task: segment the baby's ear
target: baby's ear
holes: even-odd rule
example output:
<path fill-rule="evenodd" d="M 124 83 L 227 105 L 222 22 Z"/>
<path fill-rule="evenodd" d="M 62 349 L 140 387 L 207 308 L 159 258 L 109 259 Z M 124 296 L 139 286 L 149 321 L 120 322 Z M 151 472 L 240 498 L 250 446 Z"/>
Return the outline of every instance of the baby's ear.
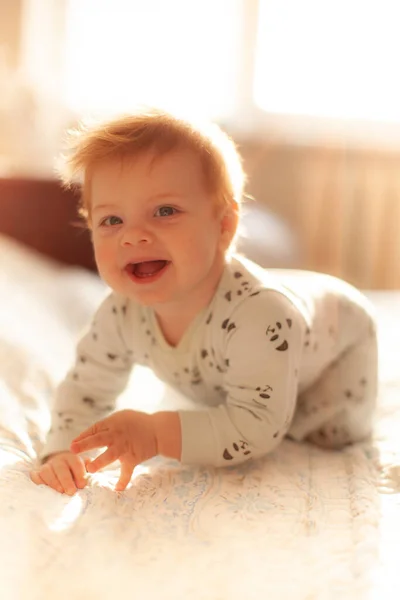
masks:
<path fill-rule="evenodd" d="M 229 246 L 235 235 L 238 227 L 239 219 L 239 212 L 236 203 L 233 203 L 226 207 L 221 216 L 221 240 L 223 244 L 225 251 Z"/>

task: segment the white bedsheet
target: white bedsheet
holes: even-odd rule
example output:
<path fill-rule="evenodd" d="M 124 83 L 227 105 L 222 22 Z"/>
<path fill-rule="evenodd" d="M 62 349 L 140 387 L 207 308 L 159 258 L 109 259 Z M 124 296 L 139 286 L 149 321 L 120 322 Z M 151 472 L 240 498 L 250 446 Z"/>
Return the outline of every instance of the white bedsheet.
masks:
<path fill-rule="evenodd" d="M 395 332 L 400 333 L 400 292 L 369 293 L 379 310 L 381 378 L 379 414 L 373 441 L 354 446 L 336 454 L 286 440 L 275 453 L 259 461 L 225 469 L 185 467 L 174 461 L 156 458 L 136 468 L 129 490 L 119 494 L 111 490 L 119 471 L 112 468 L 92 476 L 91 484 L 72 498 L 31 482 L 28 475 L 49 426 L 48 404 L 53 386 L 61 378 L 73 356 L 74 341 L 106 290 L 95 277 L 77 269 L 63 269 L 0 237 L 0 600 L 86 599 L 145 598 L 208 600 L 279 599 L 302 600 L 399 599 L 400 497 L 400 352 Z M 123 406 L 134 397 L 132 406 L 150 411 L 161 407 L 187 406 L 186 401 L 167 389 L 145 369 L 137 369 L 119 405 Z"/>

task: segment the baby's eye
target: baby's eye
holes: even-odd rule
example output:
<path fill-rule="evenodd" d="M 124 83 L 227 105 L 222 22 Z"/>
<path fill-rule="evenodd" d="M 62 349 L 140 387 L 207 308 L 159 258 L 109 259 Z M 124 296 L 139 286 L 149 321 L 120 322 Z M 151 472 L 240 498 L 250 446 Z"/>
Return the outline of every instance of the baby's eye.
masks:
<path fill-rule="evenodd" d="M 171 216 L 177 213 L 178 211 L 174 207 L 168 206 L 163 206 L 159 208 L 155 211 L 155 216 L 162 217 L 166 217 Z"/>
<path fill-rule="evenodd" d="M 117 216 L 113 215 L 108 217 L 107 217 L 100 222 L 100 225 L 103 226 L 108 227 L 120 224 L 123 221 Z"/>

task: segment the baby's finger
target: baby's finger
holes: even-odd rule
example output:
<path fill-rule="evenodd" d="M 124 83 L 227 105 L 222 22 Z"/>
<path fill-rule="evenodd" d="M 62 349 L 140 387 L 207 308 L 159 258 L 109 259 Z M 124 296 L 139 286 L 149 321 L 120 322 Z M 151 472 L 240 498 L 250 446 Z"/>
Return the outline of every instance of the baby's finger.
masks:
<path fill-rule="evenodd" d="M 41 479 L 41 478 L 38 470 L 32 470 L 30 473 L 30 477 L 31 481 L 38 485 L 46 483 Z"/>
<path fill-rule="evenodd" d="M 81 489 L 85 487 L 87 483 L 88 473 L 87 475 L 86 465 L 91 461 L 87 457 L 84 462 L 78 459 L 70 463 L 70 467 L 72 471 L 76 486 Z"/>
<path fill-rule="evenodd" d="M 84 462 L 86 470 L 87 470 L 88 466 L 88 465 L 92 463 L 92 459 L 88 457 L 86 457 L 85 459 L 84 457 Z"/>
<path fill-rule="evenodd" d="M 43 483 L 62 493 L 64 492 L 64 489 L 54 470 L 51 463 L 47 463 L 43 465 L 39 473 L 39 475 Z"/>
<path fill-rule="evenodd" d="M 123 462 L 121 465 L 121 472 L 120 477 L 116 485 L 115 490 L 118 491 L 124 491 L 129 483 L 131 479 L 135 465 L 132 463 Z"/>
<path fill-rule="evenodd" d="M 92 463 L 90 463 L 87 467 L 88 472 L 93 473 L 102 468 L 115 461 L 118 457 L 118 453 L 113 446 L 106 451 L 95 459 Z"/>
<path fill-rule="evenodd" d="M 57 470 L 56 472 L 59 480 L 63 487 L 65 491 L 68 495 L 74 495 L 76 491 L 76 486 L 71 472 L 70 465 L 64 461 L 57 464 Z"/>
<path fill-rule="evenodd" d="M 88 437 L 93 436 L 99 433 L 103 428 L 103 421 L 99 421 L 94 424 L 82 432 L 77 436 L 73 439 L 73 442 L 80 441 L 87 438 Z"/>
<path fill-rule="evenodd" d="M 111 439 L 109 434 L 103 433 L 99 433 L 86 438 L 79 441 L 73 440 L 71 443 L 70 448 L 71 452 L 76 453 L 80 453 L 89 450 L 105 447 L 110 444 Z"/>

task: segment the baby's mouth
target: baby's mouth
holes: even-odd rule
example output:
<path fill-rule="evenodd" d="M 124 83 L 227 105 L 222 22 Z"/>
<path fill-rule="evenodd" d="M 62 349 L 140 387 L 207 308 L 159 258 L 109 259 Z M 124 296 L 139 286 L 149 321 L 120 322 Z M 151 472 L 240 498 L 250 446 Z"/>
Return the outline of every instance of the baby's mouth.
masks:
<path fill-rule="evenodd" d="M 135 263 L 130 263 L 127 265 L 127 269 L 130 273 L 136 277 L 140 278 L 144 278 L 153 276 L 157 274 L 165 268 L 171 262 L 164 260 L 152 260 L 150 261 L 146 261 Z"/>

